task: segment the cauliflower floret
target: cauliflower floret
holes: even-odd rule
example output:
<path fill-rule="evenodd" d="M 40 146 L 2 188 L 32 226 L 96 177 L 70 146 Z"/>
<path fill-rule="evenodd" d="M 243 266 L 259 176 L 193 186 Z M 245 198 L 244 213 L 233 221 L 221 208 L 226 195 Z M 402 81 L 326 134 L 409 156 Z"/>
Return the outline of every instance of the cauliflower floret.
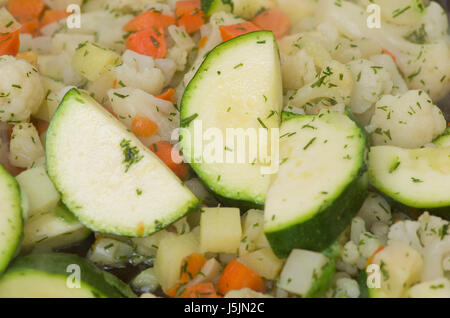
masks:
<path fill-rule="evenodd" d="M 73 4 L 81 6 L 84 1 L 82 0 L 43 0 L 44 3 L 49 7 L 54 10 L 64 10 L 71 4 Z"/>
<path fill-rule="evenodd" d="M 316 10 L 317 6 L 317 0 L 276 0 L 277 4 L 282 11 L 289 16 L 291 24 L 294 25 L 298 23 L 303 19 L 314 15 L 314 11 Z"/>
<path fill-rule="evenodd" d="M 15 58 L 11 56 L 2 56 L 0 59 L 0 89 L 0 121 L 25 121 L 29 119 L 30 115 L 35 113 L 38 109 L 44 97 L 44 89 L 39 75 L 36 69 L 30 64 L 24 60 Z"/>
<path fill-rule="evenodd" d="M 399 45 L 392 50 L 397 60 L 397 64 L 402 72 L 406 77 L 407 83 L 410 89 L 423 89 L 431 96 L 433 100 L 440 101 L 450 90 L 450 47 L 447 43 L 443 42 L 422 45 L 410 43 L 403 40 L 403 45 L 400 40 Z"/>
<path fill-rule="evenodd" d="M 275 1 L 271 0 L 233 0 L 233 13 L 245 19 L 251 19 L 255 16 L 262 10 L 271 8 L 275 6 Z"/>
<path fill-rule="evenodd" d="M 11 164 L 17 167 L 25 168 L 29 168 L 40 158 L 44 156 L 44 149 L 40 140 L 39 135 L 36 129 L 32 124 L 28 123 L 21 124 L 14 124 L 11 136 L 9 160 Z"/>
<path fill-rule="evenodd" d="M 443 133 L 446 127 L 446 121 L 442 113 L 438 107 L 433 104 L 428 94 L 420 90 L 418 91 L 411 91 L 399 96 L 386 95 L 381 98 L 376 105 L 375 113 L 367 129 L 371 134 L 372 140 L 374 145 L 391 145 L 406 148 L 417 148 L 429 143 L 436 137 Z"/>
<path fill-rule="evenodd" d="M 283 84 L 283 88 L 290 90 L 298 89 L 304 86 L 304 85 L 313 81 L 316 75 L 316 71 L 313 58 L 307 54 L 305 50 L 301 50 L 292 55 L 288 55 L 281 53 L 281 61 Z"/>
<path fill-rule="evenodd" d="M 450 281 L 446 278 L 441 278 L 429 281 L 414 285 L 414 286 L 409 289 L 407 297 L 414 298 L 450 298 Z"/>
<path fill-rule="evenodd" d="M 447 41 L 443 39 L 437 43 L 427 43 L 423 39 L 421 44 L 413 43 L 404 38 L 407 31 L 412 31 L 411 26 L 416 30 L 421 28 L 420 20 L 424 14 L 418 15 L 418 19 L 406 19 L 405 23 L 411 25 L 405 27 L 391 23 L 382 23 L 381 28 L 367 29 L 367 21 L 368 15 L 362 7 L 348 1 L 341 1 L 341 6 L 334 5 L 335 0 L 321 0 L 316 15 L 318 22 L 328 22 L 333 24 L 342 34 L 351 39 L 355 39 L 367 37 L 377 42 L 382 47 L 388 50 L 395 56 L 397 65 L 404 76 L 410 89 L 424 89 L 436 102 L 444 97 L 450 90 L 450 47 Z M 385 9 L 388 14 L 390 7 L 397 7 L 400 1 L 382 0 L 387 2 Z M 441 22 L 437 22 L 441 31 L 446 26 Z M 415 14 L 412 5 L 410 10 L 406 10 L 411 14 Z M 409 16 L 404 13 L 397 18 Z M 435 10 L 434 6 L 425 10 Z M 397 24 L 402 20 L 396 19 Z"/>
<path fill-rule="evenodd" d="M 447 34 L 448 26 L 448 18 L 446 13 L 444 9 L 436 2 L 430 2 L 429 6 L 426 9 L 425 15 L 422 18 L 420 24 L 423 24 L 425 32 L 428 42 L 433 42 L 442 40 Z"/>
<path fill-rule="evenodd" d="M 360 294 L 360 291 L 359 286 L 357 281 L 353 279 L 344 277 L 342 278 L 337 279 L 336 283 L 336 287 L 335 291 L 333 295 L 336 298 L 346 297 L 351 298 L 358 298 Z"/>
<path fill-rule="evenodd" d="M 390 224 L 392 221 L 392 217 L 390 205 L 388 203 L 381 195 L 374 193 L 370 193 L 367 197 L 357 215 L 362 218 L 365 222 L 368 228 L 371 228 L 373 224 L 377 222 L 381 222 L 385 224 Z"/>
<path fill-rule="evenodd" d="M 135 116 L 140 116 L 149 118 L 158 125 L 158 131 L 153 135 L 147 138 L 141 138 L 141 141 L 148 146 L 161 140 L 167 141 L 171 141 L 171 136 L 174 130 L 179 127 L 179 116 L 177 111 L 172 103 L 164 100 L 159 99 L 139 89 L 124 87 L 126 88 L 112 89 L 107 93 L 114 112 L 122 123 L 124 123 L 126 127 L 131 128 L 132 120 Z"/>
<path fill-rule="evenodd" d="M 139 54 L 128 49 L 123 55 L 123 64 L 117 66 L 115 70 L 118 82 L 130 87 L 137 88 L 154 95 L 159 94 L 164 86 L 165 79 L 161 70 L 155 67 L 155 63 L 152 57 Z"/>
<path fill-rule="evenodd" d="M 347 64 L 352 73 L 355 84 L 352 94 L 350 106 L 353 113 L 360 114 L 364 113 L 378 101 L 381 95 L 385 95 L 391 93 L 393 85 L 393 82 L 388 72 L 384 68 L 384 67 L 367 60 L 362 59 L 360 60 L 353 61 Z"/>
<path fill-rule="evenodd" d="M 358 0 L 365 8 L 369 3 L 380 5 L 382 19 L 391 23 L 401 25 L 414 25 L 418 23 L 422 17 L 425 11 L 425 7 L 422 0 L 394 0 L 396 1 L 388 0 Z"/>
<path fill-rule="evenodd" d="M 419 217 L 418 221 L 401 221 L 392 225 L 388 236 L 389 240 L 388 244 L 395 242 L 404 242 L 422 254 L 424 259 L 424 268 L 422 272 L 422 281 L 426 281 L 436 279 L 444 276 L 444 268 L 443 263 L 444 259 L 450 255 L 450 239 L 449 222 L 426 212 Z"/>
<path fill-rule="evenodd" d="M 327 100 L 329 105 L 347 104 L 350 100 L 354 84 L 352 73 L 348 70 L 346 66 L 332 59 L 322 70 L 322 71 L 314 80 L 314 81 L 296 91 L 290 98 L 290 105 L 295 107 L 304 108 L 306 113 L 310 114 L 316 110 L 314 104 L 318 101 L 323 100 Z"/>
<path fill-rule="evenodd" d="M 5 7 L 2 7 L 2 3 L 0 1 L 0 34 L 4 34 L 16 31 L 20 29 L 21 28 L 21 24 L 15 19 Z"/>

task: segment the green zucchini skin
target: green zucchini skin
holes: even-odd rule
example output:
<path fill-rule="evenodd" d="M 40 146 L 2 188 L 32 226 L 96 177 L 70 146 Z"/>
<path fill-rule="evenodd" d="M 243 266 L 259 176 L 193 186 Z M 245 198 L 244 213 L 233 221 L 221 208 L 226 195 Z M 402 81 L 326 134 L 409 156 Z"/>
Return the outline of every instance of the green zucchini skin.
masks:
<path fill-rule="evenodd" d="M 201 7 L 207 17 L 217 12 L 222 11 L 232 12 L 234 7 L 232 0 L 201 0 Z"/>
<path fill-rule="evenodd" d="M 332 258 L 322 269 L 322 273 L 320 277 L 314 282 L 310 290 L 305 296 L 305 298 L 321 298 L 325 296 L 327 292 L 331 287 L 333 283 L 336 272 L 336 261 Z"/>
<path fill-rule="evenodd" d="M 24 221 L 23 216 L 22 197 L 19 185 L 14 177 L 10 175 L 6 169 L 0 164 L 0 188 L 3 193 L 0 193 L 0 198 L 3 200 L 0 203 L 0 222 L 4 224 L 0 224 L 0 274 L 6 269 L 10 261 L 16 254 L 20 248 L 20 243 L 23 237 L 23 227 Z M 6 224 L 7 228 L 1 226 Z"/>
<path fill-rule="evenodd" d="M 321 251 L 329 247 L 351 222 L 366 198 L 368 193 L 368 178 L 364 167 L 360 172 L 360 176 L 350 183 L 338 198 L 327 206 L 324 206 L 315 216 L 303 223 L 297 224 L 278 232 L 265 232 L 266 236 L 275 254 L 280 258 L 287 257 L 293 247 L 315 251 Z"/>
<path fill-rule="evenodd" d="M 247 115 L 242 120 L 240 111 L 242 107 L 236 107 L 242 102 L 240 97 L 228 102 L 231 93 L 224 96 L 217 103 L 210 94 L 205 97 L 203 92 L 210 87 L 211 91 L 216 92 L 210 81 L 219 81 L 231 84 L 222 88 L 220 94 L 224 89 L 233 92 L 237 85 L 233 85 L 234 81 L 227 81 L 222 78 L 228 77 L 242 80 L 241 76 L 255 80 L 254 70 L 259 71 L 259 64 L 270 62 L 270 68 L 262 72 L 268 85 L 257 84 L 267 93 L 260 95 L 260 91 L 255 89 L 248 92 L 248 96 L 258 95 L 261 100 L 252 106 L 261 118 L 266 118 L 271 109 L 278 115 L 282 104 L 282 93 L 279 54 L 278 48 L 273 34 L 267 31 L 257 31 L 242 35 L 219 45 L 207 54 L 202 64 L 186 88 L 180 106 L 181 131 L 180 136 L 181 151 L 196 174 L 210 191 L 214 193 L 218 200 L 226 205 L 238 206 L 244 209 L 263 207 L 267 190 L 270 184 L 271 176 L 254 172 L 262 166 L 248 163 L 237 168 L 236 164 L 231 168 L 232 172 L 224 168 L 222 164 L 197 162 L 194 157 L 194 148 L 190 138 L 195 132 L 191 122 L 195 120 L 203 121 L 203 129 L 222 127 L 217 122 L 218 114 L 227 113 L 243 122 L 233 123 L 231 128 L 240 128 L 244 129 L 253 128 L 260 129 L 261 125 L 257 120 L 257 115 Z M 280 116 L 272 116 L 264 122 L 269 128 L 279 128 Z M 254 54 L 242 57 L 249 50 L 253 52 L 263 52 L 259 58 Z M 214 106 L 205 111 L 204 104 L 216 102 Z M 225 180 L 227 176 L 234 176 L 241 179 L 237 182 L 231 178 Z M 268 103 L 264 101 L 263 97 L 268 98 Z M 232 107 L 228 106 L 233 103 L 237 105 Z M 237 96 L 244 96 L 243 93 Z"/>
<path fill-rule="evenodd" d="M 100 269 L 85 259 L 73 254 L 53 253 L 41 254 L 35 253 L 17 259 L 13 263 L 3 277 L 7 278 L 14 275 L 23 273 L 27 274 L 40 273 L 57 277 L 61 277 L 65 281 L 70 273 L 67 270 L 68 266 L 74 264 L 79 265 L 81 276 L 81 280 L 83 284 L 83 288 L 90 288 L 94 297 L 120 298 L 127 297 L 132 298 L 136 297 L 129 286 L 113 275 Z M 45 289 L 45 277 L 40 288 Z M 2 285 L 0 279 L 0 290 Z"/>
<path fill-rule="evenodd" d="M 447 127 L 447 128 L 442 135 L 438 136 L 433 142 L 436 146 L 441 147 L 450 147 L 450 127 Z"/>

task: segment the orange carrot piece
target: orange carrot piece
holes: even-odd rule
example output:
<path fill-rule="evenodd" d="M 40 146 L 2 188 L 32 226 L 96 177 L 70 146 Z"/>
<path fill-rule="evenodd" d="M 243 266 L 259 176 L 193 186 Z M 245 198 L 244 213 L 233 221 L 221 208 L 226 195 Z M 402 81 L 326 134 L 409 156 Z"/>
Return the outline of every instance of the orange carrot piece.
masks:
<path fill-rule="evenodd" d="M 217 287 L 219 294 L 224 295 L 228 292 L 232 290 L 239 290 L 245 288 L 249 288 L 254 290 L 258 292 L 265 292 L 265 287 L 263 279 L 255 272 L 251 269 L 242 264 L 236 260 L 232 260 L 232 261 L 228 263 L 223 272 L 218 282 Z"/>
<path fill-rule="evenodd" d="M 251 22 L 245 22 L 239 24 L 224 26 L 220 26 L 219 28 L 221 33 L 222 39 L 224 42 L 236 37 L 247 33 L 262 30 Z"/>
<path fill-rule="evenodd" d="M 20 23 L 22 25 L 19 31 L 21 33 L 26 33 L 31 34 L 34 36 L 38 34 L 38 32 L 40 25 L 39 20 L 35 18 L 31 18 L 33 19 L 21 19 Z"/>
<path fill-rule="evenodd" d="M 386 49 L 383 49 L 382 51 L 382 55 L 383 54 L 389 55 L 393 60 L 395 64 L 396 62 L 396 58 L 393 54 L 393 53 Z"/>
<path fill-rule="evenodd" d="M 172 298 L 174 298 L 177 294 L 178 290 L 180 286 L 180 284 L 178 283 L 176 284 L 172 287 L 166 291 L 165 292 L 166 295 Z"/>
<path fill-rule="evenodd" d="M 176 21 L 178 26 L 184 26 L 187 33 L 191 34 L 199 30 L 201 26 L 205 23 L 205 17 L 204 13 L 201 9 L 201 0 L 189 0 L 185 1 L 176 1 Z"/>
<path fill-rule="evenodd" d="M 133 32 L 145 30 L 150 29 L 154 27 L 159 28 L 164 28 L 176 23 L 175 22 L 175 17 L 168 15 L 163 14 L 160 12 L 152 9 L 141 14 L 137 16 L 129 22 L 123 27 L 123 30 L 129 32 Z"/>
<path fill-rule="evenodd" d="M 387 247 L 385 246 L 380 246 L 368 259 L 366 263 L 366 267 L 370 265 L 371 264 L 372 264 L 374 257 L 385 248 Z"/>
<path fill-rule="evenodd" d="M 219 297 L 216 293 L 216 291 L 213 284 L 209 282 L 205 282 L 207 283 L 201 283 L 187 287 L 184 291 L 181 296 L 181 298 L 219 298 Z"/>
<path fill-rule="evenodd" d="M 146 30 L 140 31 L 136 33 L 131 34 L 127 39 L 125 44 L 128 49 L 132 50 L 140 54 L 150 56 L 156 59 L 159 58 L 163 58 L 166 56 L 167 50 L 166 44 L 164 36 L 164 30 L 161 28 L 154 28 Z"/>
<path fill-rule="evenodd" d="M 186 283 L 193 279 L 200 271 L 203 266 L 206 262 L 207 260 L 202 254 L 198 253 L 193 253 L 184 259 L 182 263 L 181 272 L 181 276 L 179 282 L 182 284 Z"/>
<path fill-rule="evenodd" d="M 43 11 L 45 7 L 45 3 L 41 0 L 10 0 L 7 9 L 14 17 L 19 18 L 39 18 Z"/>
<path fill-rule="evenodd" d="M 199 48 L 202 49 L 205 45 L 208 40 L 208 38 L 209 37 L 205 36 L 201 38 L 199 42 Z"/>
<path fill-rule="evenodd" d="M 256 16 L 252 21 L 254 24 L 264 30 L 272 31 L 277 39 L 281 38 L 286 35 L 289 31 L 290 25 L 290 21 L 288 16 L 284 12 L 277 8 L 272 8 L 265 11 Z"/>
<path fill-rule="evenodd" d="M 19 51 L 20 42 L 19 35 L 19 30 L 16 31 L 11 33 L 5 34 L 1 34 L 0 37 L 0 56 L 3 55 L 11 55 L 16 56 Z"/>
<path fill-rule="evenodd" d="M 175 90 L 173 88 L 169 88 L 168 90 L 161 94 L 155 97 L 157 98 L 172 102 L 173 104 L 175 101 Z"/>
<path fill-rule="evenodd" d="M 43 27 L 47 25 L 58 21 L 68 17 L 71 14 L 65 11 L 67 10 L 46 10 L 41 20 L 40 27 Z"/>
<path fill-rule="evenodd" d="M 179 163 L 173 160 L 178 158 L 172 156 L 172 153 L 176 154 L 178 153 L 170 143 L 165 141 L 160 141 L 150 146 L 150 150 L 151 150 L 172 170 L 182 181 L 187 175 L 189 170 L 187 164 L 183 162 Z"/>
<path fill-rule="evenodd" d="M 155 122 L 150 119 L 146 117 L 137 116 L 132 119 L 132 125 L 131 129 L 134 134 L 138 137 L 148 137 L 152 135 L 157 132 L 158 128 L 158 126 Z"/>

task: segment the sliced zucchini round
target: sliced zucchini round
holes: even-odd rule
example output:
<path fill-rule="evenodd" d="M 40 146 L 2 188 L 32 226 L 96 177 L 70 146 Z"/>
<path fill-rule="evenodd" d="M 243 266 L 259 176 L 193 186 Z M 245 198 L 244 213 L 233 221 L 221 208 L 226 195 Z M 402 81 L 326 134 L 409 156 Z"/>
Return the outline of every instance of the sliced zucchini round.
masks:
<path fill-rule="evenodd" d="M 32 254 L 17 259 L 0 279 L 0 298 L 109 298 L 136 297 L 130 287 L 111 274 L 99 269 L 94 265 L 82 258 L 75 255 L 69 254 L 49 253 L 51 254 Z"/>
<path fill-rule="evenodd" d="M 26 221 L 24 228 L 24 238 L 20 248 L 26 251 L 35 248 L 48 251 L 52 249 L 66 247 L 81 241 L 89 236 L 92 232 L 81 224 L 69 210 L 60 202 L 56 208 L 49 212 L 41 215 L 36 215 Z"/>
<path fill-rule="evenodd" d="M 209 53 L 186 89 L 181 104 L 181 122 L 182 130 L 180 136 L 182 150 L 185 157 L 202 180 L 215 194 L 226 201 L 230 200 L 235 204 L 240 202 L 249 203 L 261 207 L 264 203 L 271 178 L 271 174 L 264 174 L 264 167 L 268 168 L 272 162 L 270 156 L 270 136 L 271 128 L 278 128 L 280 121 L 280 110 L 282 103 L 282 85 L 279 54 L 273 33 L 268 31 L 257 31 L 240 36 L 219 45 Z M 250 147 L 267 140 L 258 137 L 260 129 L 268 131 L 267 155 L 252 152 Z M 240 148 L 238 140 L 245 137 L 245 143 Z M 239 136 L 231 135 L 230 129 L 234 129 Z M 244 155 L 244 160 L 238 161 L 239 155 Z M 253 140 L 247 136 L 255 133 Z M 228 144 L 227 140 L 233 140 L 233 145 Z M 207 158 L 205 154 L 215 153 Z"/>
<path fill-rule="evenodd" d="M 165 164 L 109 113 L 92 98 L 76 89 L 72 89 L 65 96 L 54 116 L 47 132 L 46 145 L 47 171 L 56 188 L 61 194 L 62 201 L 79 220 L 90 229 L 100 232 L 134 237 L 147 236 L 176 221 L 197 205 L 198 200 Z"/>
<path fill-rule="evenodd" d="M 364 160 L 366 145 L 366 137 L 364 131 L 352 120 L 344 114 L 327 111 L 318 115 L 284 115 L 280 133 L 280 166 L 278 174 L 274 179 L 267 195 L 264 230 L 267 238 L 276 255 L 281 258 L 287 256 L 293 248 L 321 251 L 333 243 L 349 224 L 362 205 L 367 193 L 368 183 Z"/>
<path fill-rule="evenodd" d="M 449 216 L 450 210 L 450 147 L 436 148 L 406 149 L 390 146 L 379 146 L 370 148 L 369 159 L 369 171 L 370 183 L 380 191 L 403 205 L 413 208 L 430 210 L 430 212 L 439 211 Z"/>
<path fill-rule="evenodd" d="M 441 147 L 450 147 L 450 127 L 448 127 L 443 134 L 436 138 L 433 142 L 436 146 Z"/>
<path fill-rule="evenodd" d="M 233 4 L 232 0 L 201 0 L 201 6 L 206 16 L 209 16 L 217 12 L 223 11 L 228 12 L 232 12 L 233 8 Z"/>
<path fill-rule="evenodd" d="M 14 256 L 22 236 L 23 226 L 23 220 L 21 200 L 21 192 L 17 182 L 6 170 L 1 164 L 0 167 L 0 275 L 5 269 Z"/>

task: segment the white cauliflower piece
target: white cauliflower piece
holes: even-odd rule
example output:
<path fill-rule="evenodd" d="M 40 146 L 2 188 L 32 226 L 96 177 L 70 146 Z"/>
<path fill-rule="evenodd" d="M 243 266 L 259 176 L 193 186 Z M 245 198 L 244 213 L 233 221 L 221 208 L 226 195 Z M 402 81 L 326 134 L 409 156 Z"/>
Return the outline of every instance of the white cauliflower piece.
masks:
<path fill-rule="evenodd" d="M 283 12 L 289 16 L 291 24 L 294 25 L 298 23 L 305 18 L 313 16 L 315 11 L 317 7 L 317 0 L 277 0 L 277 5 Z"/>
<path fill-rule="evenodd" d="M 389 55 L 385 54 L 378 54 L 370 57 L 369 59 L 374 63 L 383 67 L 384 70 L 388 72 L 393 83 L 391 94 L 394 95 L 404 94 L 409 90 L 406 83 L 393 60 Z"/>
<path fill-rule="evenodd" d="M 155 142 L 162 140 L 167 141 L 171 141 L 171 136 L 174 130 L 179 127 L 179 114 L 172 103 L 164 100 L 159 99 L 139 89 L 124 87 L 126 88 L 112 89 L 107 93 L 113 110 L 123 124 L 130 129 L 132 124 L 132 119 L 136 116 L 148 117 L 158 125 L 158 131 L 153 135 L 147 138 L 141 138 L 141 141 L 148 146 Z"/>
<path fill-rule="evenodd" d="M 447 14 L 443 8 L 436 2 L 430 2 L 426 10 L 425 14 L 419 24 L 423 24 L 426 35 L 428 42 L 432 42 L 441 41 L 447 35 L 448 25 L 448 19 Z"/>
<path fill-rule="evenodd" d="M 154 58 L 148 56 L 142 55 L 128 49 L 123 55 L 123 63 L 115 68 L 118 82 L 130 87 L 137 88 L 154 95 L 159 94 L 164 86 L 165 79 L 162 71 L 155 66 Z"/>
<path fill-rule="evenodd" d="M 169 84 L 177 70 L 177 66 L 175 62 L 171 59 L 167 58 L 164 58 L 160 59 L 156 59 L 155 62 L 156 67 L 160 69 L 161 70 L 163 74 L 165 79 L 164 86 L 166 86 Z"/>
<path fill-rule="evenodd" d="M 54 10 L 64 10 L 71 4 L 73 4 L 81 6 L 84 1 L 82 0 L 43 0 L 44 3 L 49 7 Z"/>
<path fill-rule="evenodd" d="M 301 50 L 292 55 L 288 55 L 281 53 L 281 63 L 283 83 L 283 88 L 290 90 L 298 89 L 304 86 L 305 84 L 313 82 L 314 79 L 317 74 L 313 58 L 307 54 L 305 50 Z"/>
<path fill-rule="evenodd" d="M 1 56 L 0 59 L 0 89 L 0 121 L 25 121 L 29 119 L 30 115 L 35 113 L 38 109 L 44 97 L 44 89 L 38 71 L 30 64 L 24 60 L 15 58 L 11 56 Z"/>
<path fill-rule="evenodd" d="M 401 221 L 394 224 L 391 228 L 389 234 L 389 245 L 393 242 L 404 242 L 422 254 L 424 259 L 424 268 L 421 273 L 423 281 L 433 280 L 444 276 L 444 268 L 443 263 L 444 259 L 450 255 L 450 239 L 449 222 L 425 212 L 417 221 Z"/>
<path fill-rule="evenodd" d="M 423 89 L 436 101 L 442 99 L 450 90 L 450 47 L 447 40 L 442 40 L 436 43 L 426 43 L 419 44 L 410 42 L 404 38 L 405 34 L 405 28 L 401 26 L 390 23 L 382 23 L 381 28 L 367 29 L 367 21 L 368 15 L 362 7 L 348 1 L 340 1 L 341 5 L 339 7 L 334 4 L 335 0 L 320 0 L 316 16 L 318 22 L 328 22 L 333 24 L 342 34 L 351 39 L 369 38 L 377 42 L 383 48 L 388 50 L 395 56 L 397 65 L 407 81 L 407 84 L 410 89 Z M 419 20 L 411 24 L 415 19 L 407 19 L 404 23 L 412 25 L 415 29 L 420 28 Z M 383 0 L 381 1 L 387 1 L 386 10 L 393 6 L 397 7 L 399 1 Z M 402 18 L 408 17 L 407 15 L 401 14 Z M 446 25 L 439 25 L 442 28 Z M 413 10 L 407 10 L 413 13 Z M 395 22 L 400 22 L 400 19 Z M 406 27 L 411 30 L 409 26 Z"/>
<path fill-rule="evenodd" d="M 358 216 L 362 218 L 369 229 L 373 224 L 377 222 L 381 222 L 385 224 L 391 224 L 392 220 L 391 208 L 387 201 L 380 195 L 376 193 L 370 193 L 367 197 L 359 211 Z"/>
<path fill-rule="evenodd" d="M 0 33 L 3 34 L 10 33 L 18 30 L 21 28 L 21 24 L 14 18 L 6 8 L 7 7 L 2 7 L 2 3 L 0 3 Z"/>
<path fill-rule="evenodd" d="M 446 121 L 442 113 L 438 107 L 433 104 L 428 94 L 420 90 L 418 91 L 410 91 L 400 96 L 385 95 L 377 102 L 376 106 L 375 113 L 367 129 L 371 134 L 372 140 L 374 145 L 391 145 L 406 148 L 417 148 L 432 142 L 432 140 L 444 132 L 446 125 Z"/>
<path fill-rule="evenodd" d="M 450 298 L 450 281 L 446 278 L 440 278 L 433 280 L 414 285 L 414 286 L 409 289 L 407 297 L 414 298 Z"/>
<path fill-rule="evenodd" d="M 275 1 L 271 0 L 233 0 L 233 13 L 245 19 L 251 20 L 255 15 L 262 10 L 271 8 L 275 6 Z"/>
<path fill-rule="evenodd" d="M 379 99 L 381 95 L 391 94 L 393 82 L 388 72 L 384 68 L 384 67 L 365 59 L 359 59 L 351 62 L 347 64 L 353 75 L 353 78 L 355 83 L 350 104 L 352 113 L 361 114 L 365 112 L 375 104 Z"/>
<path fill-rule="evenodd" d="M 346 66 L 332 59 L 322 70 L 322 71 L 314 80 L 314 82 L 310 83 L 296 91 L 296 92 L 290 99 L 290 105 L 301 108 L 305 108 L 305 113 L 310 113 L 314 109 L 314 103 L 320 100 L 327 100 L 329 105 L 344 104 L 348 104 L 351 97 L 354 84 L 352 73 L 348 70 Z"/>
<path fill-rule="evenodd" d="M 43 146 L 39 137 L 39 135 L 36 129 L 32 124 L 28 123 L 15 124 L 13 128 L 11 137 L 10 146 L 9 160 L 11 164 L 17 167 L 24 168 L 28 168 L 32 167 L 37 160 L 45 155 Z"/>

